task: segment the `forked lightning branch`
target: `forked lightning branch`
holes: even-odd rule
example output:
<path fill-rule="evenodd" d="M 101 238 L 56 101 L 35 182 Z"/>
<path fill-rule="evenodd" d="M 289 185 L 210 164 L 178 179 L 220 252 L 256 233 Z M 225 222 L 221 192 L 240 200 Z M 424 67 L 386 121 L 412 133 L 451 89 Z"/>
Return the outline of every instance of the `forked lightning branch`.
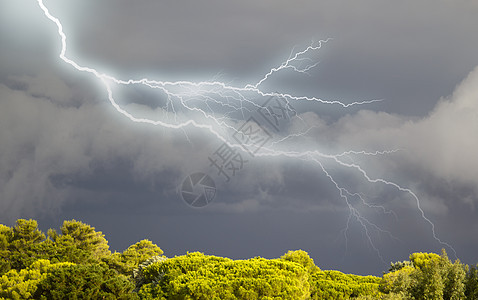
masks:
<path fill-rule="evenodd" d="M 349 189 L 327 169 L 330 165 L 347 170 L 350 174 L 362 178 L 367 184 L 384 186 L 403 193 L 403 197 L 415 201 L 416 207 L 437 243 L 450 249 L 457 255 L 452 246 L 440 239 L 435 231 L 435 226 L 422 209 L 418 196 L 411 190 L 384 178 L 372 178 L 362 166 L 345 159 L 346 155 L 367 156 L 387 155 L 394 150 L 369 152 L 365 151 L 347 150 L 341 153 L 325 153 L 313 148 L 302 149 L 295 147 L 290 150 L 285 141 L 307 135 L 310 128 L 303 127 L 297 131 L 283 134 L 271 111 L 268 116 L 271 122 L 261 121 L 263 132 L 253 139 L 252 131 L 259 122 L 254 115 L 261 111 L 264 101 L 273 97 L 280 99 L 285 109 L 296 107 L 303 103 L 336 106 L 342 110 L 353 106 L 368 105 L 381 100 L 370 100 L 347 103 L 337 100 L 327 100 L 317 97 L 265 90 L 262 84 L 267 81 L 270 85 L 276 73 L 291 71 L 301 76 L 305 74 L 318 64 L 310 58 L 329 40 L 321 40 L 306 47 L 299 51 L 294 51 L 283 61 L 244 86 L 238 86 L 216 80 L 207 81 L 177 81 L 125 78 L 121 79 L 69 57 L 67 51 L 67 38 L 60 19 L 52 15 L 42 0 L 36 0 L 44 14 L 55 26 L 61 42 L 59 57 L 63 62 L 71 66 L 73 70 L 90 74 L 100 82 L 111 105 L 120 115 L 134 123 L 144 123 L 165 128 L 187 132 L 188 128 L 197 128 L 209 133 L 223 148 L 211 155 L 209 163 L 223 179 L 228 180 L 237 175 L 249 159 L 260 159 L 264 157 L 275 157 L 292 160 L 306 161 L 315 166 L 337 190 L 337 198 L 342 200 L 349 210 L 349 216 L 345 229 L 349 228 L 351 222 L 355 221 L 362 229 L 372 249 L 382 258 L 380 251 L 370 233 L 375 232 L 392 234 L 382 229 L 370 219 L 365 217 L 365 213 L 355 207 L 352 200 L 359 200 L 366 209 L 369 214 L 377 211 L 378 204 L 371 204 L 364 199 L 359 192 Z M 126 86 L 142 87 L 156 92 L 159 109 L 155 110 L 156 118 L 146 117 L 117 102 L 116 89 Z M 189 175 L 182 185 L 181 194 L 184 200 L 193 206 L 200 206 L 211 202 L 216 192 L 214 181 L 204 171 Z M 229 150 L 228 161 L 222 161 L 211 156 L 223 153 L 224 149 Z M 290 116 L 294 121 L 306 125 L 300 114 L 296 113 Z M 225 165 L 233 160 L 235 164 Z M 252 133 L 247 136 L 247 129 Z"/>

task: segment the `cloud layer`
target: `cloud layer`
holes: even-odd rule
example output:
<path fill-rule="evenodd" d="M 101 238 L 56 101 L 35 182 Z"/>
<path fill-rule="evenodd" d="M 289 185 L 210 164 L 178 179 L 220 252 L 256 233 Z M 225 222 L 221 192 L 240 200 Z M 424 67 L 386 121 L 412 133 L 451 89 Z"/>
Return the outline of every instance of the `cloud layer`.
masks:
<path fill-rule="evenodd" d="M 84 64 L 97 66 L 121 78 L 150 76 L 159 79 L 208 79 L 222 71 L 221 79 L 238 84 L 253 82 L 288 55 L 294 44 L 306 45 L 310 39 L 334 38 L 316 58 L 321 64 L 307 76 L 292 76 L 287 72 L 272 78 L 266 87 L 349 102 L 366 99 L 385 98 L 383 102 L 344 111 L 336 107 L 300 105 L 302 119 L 312 128 L 306 136 L 289 140 L 288 148 L 308 147 L 327 153 L 339 153 L 349 150 L 400 150 L 391 154 L 375 156 L 349 155 L 342 159 L 362 166 L 372 178 L 385 178 L 410 188 L 417 193 L 427 216 L 434 222 L 441 237 L 455 245 L 461 257 L 475 264 L 478 245 L 462 232 L 475 236 L 478 232 L 475 207 L 478 199 L 478 138 L 478 75 L 476 55 L 478 47 L 476 36 L 478 5 L 469 1 L 403 1 L 385 4 L 377 0 L 362 0 L 353 4 L 336 1 L 243 1 L 235 3 L 210 0 L 193 2 L 109 1 L 96 2 L 74 1 L 47 1 L 53 13 L 63 21 L 70 45 L 67 53 Z M 344 231 L 349 215 L 348 207 L 328 178 L 313 164 L 298 160 L 254 159 L 228 184 L 219 184 L 217 201 L 206 210 L 192 211 L 177 197 L 176 188 L 188 173 L 209 168 L 207 157 L 220 144 L 205 132 L 188 129 L 187 133 L 132 123 L 118 115 L 107 102 L 105 93 L 93 79 L 73 72 L 58 60 L 59 43 L 55 27 L 43 17 L 33 1 L 14 1 L 0 11 L 0 222 L 8 223 L 19 217 L 39 217 L 91 219 L 96 227 L 110 229 L 112 245 L 128 246 L 125 236 L 144 238 L 142 230 L 166 243 L 161 248 L 171 247 L 171 252 L 203 248 L 219 254 L 239 257 L 280 255 L 289 247 L 305 247 L 332 267 L 342 263 L 346 271 L 380 272 L 383 268 L 356 220 L 348 230 L 350 252 L 362 262 L 340 260 L 337 253 L 346 248 Z M 416 203 L 407 195 L 387 186 L 367 183 L 359 173 L 325 162 L 330 172 L 352 191 L 361 192 L 371 202 L 396 211 L 396 217 L 379 210 L 368 209 L 355 198 L 354 206 L 370 219 L 401 239 L 400 244 L 382 232 L 373 232 L 377 245 L 394 261 L 414 250 L 432 251 L 440 247 L 430 236 L 430 226 L 419 217 Z M 302 129 L 302 121 L 291 124 L 290 131 Z M 258 244 L 256 253 L 251 250 L 250 243 Z M 138 99 L 133 97 L 125 102 L 133 105 Z"/>

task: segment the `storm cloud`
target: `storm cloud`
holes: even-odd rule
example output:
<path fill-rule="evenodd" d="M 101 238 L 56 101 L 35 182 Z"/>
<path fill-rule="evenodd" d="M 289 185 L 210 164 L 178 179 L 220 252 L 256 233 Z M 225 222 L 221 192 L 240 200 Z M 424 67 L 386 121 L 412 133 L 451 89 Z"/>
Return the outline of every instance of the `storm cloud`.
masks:
<path fill-rule="evenodd" d="M 413 1 L 389 2 L 366 0 L 350 3 L 339 1 L 252 1 L 230 2 L 205 0 L 201 1 L 105 1 L 101 2 L 69 1 L 46 1 L 53 14 L 61 19 L 69 41 L 68 55 L 83 64 L 95 66 L 120 78 L 148 76 L 160 80 L 206 80 L 217 78 L 239 86 L 259 80 L 263 74 L 288 56 L 292 48 L 301 49 L 312 41 L 333 37 L 313 59 L 321 63 L 306 76 L 286 71 L 273 77 L 263 86 L 272 90 L 350 102 L 371 99 L 384 99 L 377 103 L 345 109 L 337 106 L 298 104 L 301 120 L 295 119 L 287 128 L 291 133 L 306 123 L 311 128 L 306 135 L 291 140 L 290 149 L 308 148 L 332 155 L 346 151 L 398 151 L 376 156 L 352 155 L 342 157 L 344 161 L 360 165 L 371 178 L 383 178 L 415 191 L 425 213 L 434 224 L 439 237 L 453 246 L 463 261 L 475 264 L 478 245 L 470 236 L 477 235 L 478 167 L 478 71 L 477 4 L 469 1 Z M 356 219 L 349 222 L 350 211 L 333 184 L 316 165 L 299 160 L 254 157 L 228 184 L 218 182 L 218 193 L 213 204 L 201 210 L 190 209 L 180 198 L 177 189 L 184 177 L 192 172 L 209 168 L 208 156 L 221 144 L 207 132 L 191 128 L 184 131 L 133 123 L 119 115 L 108 103 L 104 89 L 90 76 L 76 72 L 57 59 L 60 43 L 54 25 L 45 18 L 34 0 L 1 3 L 0 25 L 0 222 L 10 224 L 20 217 L 40 219 L 45 227 L 57 226 L 63 218 L 82 219 L 105 232 L 114 249 L 120 250 L 142 238 L 153 239 L 169 256 L 195 250 L 237 258 L 256 256 L 276 257 L 291 249 L 304 248 L 322 268 L 335 268 L 348 272 L 381 274 L 390 260 L 403 260 L 412 251 L 438 251 L 444 246 L 431 237 L 431 225 L 422 219 L 413 197 L 390 186 L 368 183 L 358 172 L 324 162 L 326 168 L 349 189 L 363 194 L 370 203 L 383 206 L 386 212 L 353 203 L 369 220 L 385 230 L 372 232 L 373 242 L 385 262 L 381 261 Z M 154 103 L 148 94 L 131 92 L 130 106 Z"/>

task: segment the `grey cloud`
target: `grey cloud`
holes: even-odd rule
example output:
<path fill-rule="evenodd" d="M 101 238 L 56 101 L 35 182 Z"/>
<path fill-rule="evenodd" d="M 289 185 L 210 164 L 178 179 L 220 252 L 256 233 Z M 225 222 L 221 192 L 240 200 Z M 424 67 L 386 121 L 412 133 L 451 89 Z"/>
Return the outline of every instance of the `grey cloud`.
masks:
<path fill-rule="evenodd" d="M 308 76 L 293 76 L 288 72 L 276 76 L 264 87 L 348 102 L 365 99 L 386 98 L 382 103 L 347 110 L 327 106 L 299 105 L 303 120 L 313 128 L 307 136 L 290 140 L 284 147 L 311 147 L 331 154 L 351 149 L 358 150 L 403 149 L 396 153 L 375 157 L 352 156 L 343 159 L 361 164 L 372 177 L 384 177 L 417 191 L 427 215 L 434 221 L 441 236 L 454 245 L 465 262 L 476 263 L 476 245 L 462 232 L 476 233 L 477 167 L 476 153 L 477 111 L 476 101 L 477 71 L 472 72 L 450 97 L 456 85 L 477 63 L 477 5 L 469 1 L 411 1 L 389 2 L 367 0 L 351 3 L 340 1 L 246 1 L 237 2 L 213 1 L 122 1 L 118 2 L 48 1 L 51 11 L 63 21 L 69 42 L 68 55 L 87 65 L 93 65 L 122 77 L 149 77 L 167 80 L 209 78 L 222 70 L 222 79 L 240 85 L 259 79 L 263 73 L 286 57 L 294 44 L 304 46 L 312 39 L 333 37 L 316 58 L 321 62 Z M 176 188 L 189 172 L 209 169 L 207 157 L 219 144 L 206 133 L 189 129 L 186 133 L 133 123 L 119 115 L 108 103 L 103 89 L 98 89 L 94 79 L 75 73 L 58 60 L 59 42 L 55 28 L 31 1 L 13 1 L 0 8 L 0 82 L 0 218 L 9 222 L 18 217 L 36 217 L 67 218 L 81 219 L 107 232 L 114 248 L 120 249 L 146 236 L 156 241 L 172 255 L 195 249 L 231 257 L 277 256 L 294 247 L 309 250 L 321 267 L 338 268 L 345 271 L 380 274 L 387 266 L 378 261 L 358 223 L 353 220 L 348 236 L 350 249 L 347 256 L 344 230 L 349 214 L 347 206 L 331 183 L 317 168 L 301 161 L 255 159 L 228 184 L 218 182 L 218 195 L 214 204 L 204 210 L 191 210 L 177 197 Z M 405 259 L 411 251 L 438 251 L 440 247 L 430 235 L 430 227 L 420 217 L 413 199 L 393 188 L 368 184 L 355 172 L 327 164 L 330 170 L 344 185 L 367 196 L 367 200 L 394 210 L 397 218 L 378 210 L 368 209 L 355 198 L 354 205 L 372 221 L 396 235 L 402 242 L 373 231 L 374 241 L 389 260 Z M 135 98 L 122 103 L 154 115 L 154 106 L 147 94 L 130 92 Z M 288 128 L 292 132 L 305 128 L 300 121 Z"/>
<path fill-rule="evenodd" d="M 65 29 L 71 38 L 71 51 L 84 62 L 90 61 L 107 69 L 129 70 L 138 75 L 142 72 L 164 78 L 190 73 L 194 77 L 198 73 L 214 74 L 223 70 L 229 78 L 246 77 L 254 79 L 255 74 L 267 71 L 268 67 L 277 63 L 277 59 L 286 57 L 294 45 L 307 43 L 312 39 L 331 37 L 336 38 L 324 51 L 326 57 L 320 67 L 322 71 L 315 83 L 330 93 L 340 92 L 344 85 L 368 98 L 372 92 L 381 97 L 388 97 L 404 88 L 413 88 L 419 96 L 427 95 L 415 81 L 444 84 L 451 75 L 456 81 L 470 70 L 470 60 L 476 62 L 475 52 L 478 46 L 473 31 L 478 25 L 475 17 L 478 8 L 472 2 L 424 1 L 419 4 L 413 1 L 385 2 L 372 0 L 352 4 L 339 1 L 259 1 L 226 2 L 222 1 L 178 1 L 156 2 L 143 1 L 112 3 L 76 3 L 75 10 L 69 9 L 70 4 L 52 3 L 52 10 L 65 21 Z M 455 82 L 444 86 L 440 92 L 444 94 L 454 87 Z"/>
<path fill-rule="evenodd" d="M 350 197 L 349 201 L 358 212 L 379 227 L 390 232 L 396 239 L 371 230 L 373 243 L 387 254 L 396 253 L 387 243 L 409 245 L 400 252 L 406 256 L 406 252 L 447 247 L 433 239 L 431 224 L 421 217 L 418 205 L 424 210 L 425 214 L 435 225 L 437 236 L 457 247 L 458 253 L 466 260 L 473 260 L 472 251 L 476 246 L 465 247 L 463 237 L 459 238 L 454 231 L 472 230 L 478 198 L 478 178 L 475 154 L 478 150 L 478 145 L 474 137 L 478 129 L 478 108 L 477 103 L 478 67 L 468 75 L 449 97 L 442 98 L 429 115 L 422 118 L 414 118 L 380 112 L 362 110 L 355 114 L 346 116 L 329 124 L 311 112 L 301 115 L 302 121 L 292 124 L 292 128 L 298 128 L 298 123 L 305 121 L 314 128 L 308 137 L 298 139 L 287 144 L 290 150 L 308 145 L 325 153 L 339 153 L 349 150 L 363 150 L 370 151 L 399 149 L 395 153 L 373 156 L 351 155 L 341 159 L 361 165 L 371 178 L 382 178 L 410 189 L 419 197 L 419 203 L 408 193 L 400 191 L 392 186 L 367 182 L 360 173 L 351 168 L 340 168 L 336 165 L 325 162 L 326 168 L 341 185 L 353 193 L 360 193 L 369 204 L 382 206 L 384 210 L 376 206 L 371 208 L 361 204 L 355 196 Z M 241 213 L 274 209 L 290 211 L 329 212 L 337 216 L 345 216 L 350 213 L 345 203 L 320 169 L 309 166 L 304 169 L 300 162 L 289 163 L 277 161 L 266 169 L 273 170 L 280 166 L 282 175 L 280 189 L 254 191 L 252 195 L 230 201 L 223 201 L 211 209 L 228 213 Z M 350 235 L 361 226 L 353 217 Z M 455 224 L 455 218 L 462 220 Z"/>
<path fill-rule="evenodd" d="M 102 104 L 91 100 L 78 107 L 64 104 L 75 96 L 62 80 L 50 74 L 44 76 L 15 78 L 10 78 L 10 85 L 18 88 L 12 89 L 4 85 L 0 85 L 0 96 L 2 100 L 0 112 L 0 138 L 2 145 L 0 156 L 2 178 L 0 182 L 2 194 L 2 218 L 16 218 L 25 213 L 29 215 L 40 212 L 57 211 L 63 201 L 70 197 L 76 186 L 81 187 L 81 178 L 96 177 L 95 173 L 97 169 L 115 170 L 119 162 L 124 161 L 128 165 L 119 172 L 124 172 L 124 178 L 139 181 L 153 182 L 151 178 L 166 170 L 176 170 L 176 176 L 187 173 L 189 168 L 194 169 L 195 161 L 183 161 L 194 143 L 201 146 L 194 146 L 198 155 L 207 150 L 207 137 L 200 134 L 193 137 L 189 145 L 185 135 L 176 139 L 170 132 L 153 130 L 147 126 L 132 127 L 120 118 L 116 112 L 110 110 Z M 85 189 L 94 189 L 94 185 L 86 184 Z M 106 186 L 105 180 L 102 185 L 107 189 L 114 189 Z M 115 175 L 108 172 L 104 175 Z"/>
<path fill-rule="evenodd" d="M 390 149 L 402 149 L 397 157 L 408 162 L 410 166 L 417 166 L 447 181 L 476 186 L 478 184 L 477 161 L 472 158 L 478 147 L 475 137 L 478 127 L 478 108 L 476 99 L 478 92 L 476 88 L 478 80 L 478 69 L 474 69 L 468 76 L 456 89 L 450 97 L 441 99 L 435 108 L 425 117 L 420 119 L 403 117 L 380 112 L 366 111 L 359 112 L 355 115 L 345 117 L 323 130 L 324 132 L 329 131 L 327 137 L 332 135 L 337 136 L 335 140 L 341 150 L 353 146 L 369 150 L 386 147 Z"/>

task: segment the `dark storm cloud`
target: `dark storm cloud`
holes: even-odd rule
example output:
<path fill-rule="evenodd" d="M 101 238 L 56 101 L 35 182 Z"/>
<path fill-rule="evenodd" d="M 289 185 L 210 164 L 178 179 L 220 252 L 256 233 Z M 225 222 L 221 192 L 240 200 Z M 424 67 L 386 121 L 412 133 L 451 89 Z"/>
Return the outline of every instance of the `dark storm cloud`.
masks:
<path fill-rule="evenodd" d="M 65 16 L 65 29 L 71 36 L 73 53 L 87 60 L 92 60 L 108 70 L 128 71 L 139 76 L 145 72 L 164 78 L 197 78 L 200 74 L 210 76 L 222 71 L 225 77 L 242 83 L 248 80 L 256 80 L 279 60 L 285 58 L 294 45 L 305 45 L 312 39 L 335 38 L 325 49 L 320 57 L 321 63 L 312 80 L 298 77 L 305 84 L 289 78 L 298 92 L 348 100 L 371 98 L 387 98 L 386 110 L 415 115 L 428 112 L 440 97 L 451 93 L 454 87 L 478 62 L 476 51 L 478 44 L 474 29 L 478 25 L 475 17 L 478 9 L 472 1 L 412 1 L 386 2 L 373 0 L 348 3 L 337 1 L 268 1 L 231 2 L 217 1 L 175 1 L 159 2 L 141 1 L 117 3 L 81 4 L 73 16 L 68 4 L 51 3 L 58 13 Z"/>
<path fill-rule="evenodd" d="M 47 210 L 66 197 L 69 192 L 74 192 L 78 189 L 103 190 L 121 190 L 127 187 L 126 182 L 149 181 L 164 170 L 174 169 L 180 174 L 183 167 L 180 163 L 187 154 L 181 151 L 190 149 L 182 139 L 176 144 L 170 132 L 154 131 L 143 126 L 136 127 L 137 131 L 126 122 L 119 120 L 104 103 L 87 100 L 80 107 L 64 105 L 74 96 L 58 76 L 53 80 L 47 75 L 31 78 L 9 79 L 9 85 L 15 89 L 0 84 L 0 95 L 2 100 L 0 137 L 2 141 L 2 151 L 0 157 L 2 168 L 2 212 L 9 212 L 2 217 L 16 218 L 24 213 L 32 214 L 43 207 Z M 196 151 L 200 154 L 200 147 L 196 147 Z M 76 104 L 75 98 L 70 104 Z M 195 166 L 192 161 L 189 166 Z"/>
<path fill-rule="evenodd" d="M 361 1 L 350 3 L 339 1 L 210 1 L 47 1 L 51 11 L 62 20 L 69 43 L 68 54 L 83 64 L 94 65 L 121 77 L 146 75 L 159 79 L 208 79 L 222 71 L 222 79 L 239 84 L 254 81 L 287 56 L 294 45 L 306 46 L 311 39 L 333 38 L 316 58 L 321 62 L 309 77 L 286 72 L 273 78 L 267 88 L 348 101 L 385 98 L 383 103 L 347 110 L 321 106 L 305 106 L 310 111 L 300 116 L 314 128 L 305 138 L 293 140 L 290 147 L 311 146 L 330 154 L 350 150 L 402 149 L 398 153 L 376 157 L 349 157 L 366 168 L 372 178 L 383 177 L 412 188 L 417 194 L 427 215 L 435 224 L 440 237 L 454 245 L 464 262 L 475 263 L 478 245 L 469 238 L 478 232 L 476 216 L 478 166 L 476 158 L 478 71 L 471 72 L 478 63 L 476 34 L 478 6 L 471 1 Z M 237 258 L 254 256 L 277 257 L 291 249 L 306 249 L 322 268 L 337 268 L 350 272 L 379 274 L 388 267 L 379 260 L 358 221 L 352 219 L 346 232 L 349 210 L 339 193 L 321 171 L 305 162 L 254 158 L 227 185 L 217 178 L 218 192 L 214 205 L 198 210 L 191 209 L 178 197 L 177 188 L 183 178 L 192 171 L 210 171 L 208 156 L 219 144 L 206 133 L 191 130 L 186 133 L 132 123 L 119 116 L 107 102 L 106 95 L 93 78 L 75 73 L 56 58 L 60 46 L 55 26 L 43 17 L 34 0 L 3 3 L 0 13 L 0 222 L 8 223 L 19 217 L 41 218 L 47 224 L 58 226 L 60 218 L 75 218 L 90 223 L 106 233 L 114 249 L 121 250 L 140 239 L 149 238 L 158 243 L 169 256 L 195 250 Z M 377 231 L 371 232 L 374 243 L 386 260 L 403 260 L 411 251 L 438 251 L 442 246 L 432 238 L 430 225 L 421 218 L 413 198 L 390 187 L 367 184 L 358 174 L 328 164 L 332 173 L 352 190 L 364 192 L 370 202 L 395 210 L 397 217 L 364 207 L 356 198 L 354 204 L 366 216 L 399 239 Z M 124 104 L 141 104 L 154 110 L 156 105 L 149 94 L 132 90 Z"/>

